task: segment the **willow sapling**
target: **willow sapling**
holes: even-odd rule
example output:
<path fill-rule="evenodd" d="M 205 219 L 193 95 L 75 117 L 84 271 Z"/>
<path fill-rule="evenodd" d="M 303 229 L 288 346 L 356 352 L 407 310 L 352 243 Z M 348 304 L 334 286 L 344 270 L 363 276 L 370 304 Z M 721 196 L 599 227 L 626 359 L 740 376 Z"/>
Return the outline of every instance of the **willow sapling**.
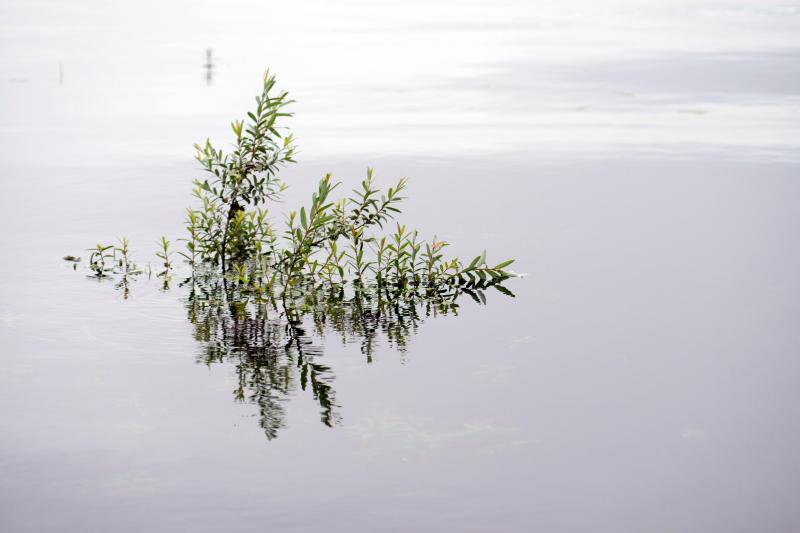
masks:
<path fill-rule="evenodd" d="M 506 269 L 514 260 L 504 261 L 492 266 L 487 262 L 485 252 L 466 263 L 457 258 L 444 259 L 442 251 L 448 244 L 435 238 L 430 242 L 420 240 L 418 232 L 395 220 L 393 233 L 382 235 L 383 227 L 399 215 L 407 184 L 405 177 L 384 192 L 377 185 L 373 170 L 368 168 L 366 177 L 350 195 L 333 198 L 341 184 L 328 173 L 319 181 L 310 203 L 288 213 L 282 232 L 273 226 L 265 204 L 279 200 L 286 187 L 277 174 L 280 169 L 294 161 L 294 139 L 281 121 L 293 114 L 286 109 L 292 103 L 287 92 L 275 92 L 275 77 L 267 71 L 254 109 L 244 119 L 231 122 L 235 142 L 229 154 L 209 141 L 195 145 L 196 157 L 206 175 L 194 181 L 193 195 L 200 204 L 187 210 L 185 247 L 178 252 L 195 273 L 198 268 L 217 270 L 224 283 L 231 282 L 251 293 L 303 291 L 308 283 L 324 283 L 330 286 L 375 284 L 411 293 L 428 290 L 448 290 L 453 287 L 468 290 L 497 286 L 516 274 Z M 101 277 L 106 271 L 107 247 L 98 244 L 90 259 L 90 267 Z M 173 267 L 169 240 L 162 236 L 157 256 L 166 269 L 158 276 L 166 276 Z M 128 243 L 124 238 L 117 249 L 121 254 L 120 267 L 126 272 L 130 269 Z"/>

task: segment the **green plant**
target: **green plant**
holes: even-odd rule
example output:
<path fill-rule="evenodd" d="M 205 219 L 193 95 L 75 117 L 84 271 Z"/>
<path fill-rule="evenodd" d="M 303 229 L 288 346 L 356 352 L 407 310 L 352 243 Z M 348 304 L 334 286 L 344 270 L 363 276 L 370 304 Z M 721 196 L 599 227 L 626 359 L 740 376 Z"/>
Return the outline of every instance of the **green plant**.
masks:
<path fill-rule="evenodd" d="M 155 254 L 157 258 L 163 261 L 163 266 L 165 269 L 164 273 L 165 273 L 172 269 L 172 265 L 171 261 L 172 253 L 170 249 L 170 242 L 165 236 L 161 236 L 159 243 L 161 249 Z"/>
<path fill-rule="evenodd" d="M 194 145 L 197 151 L 196 158 L 213 178 L 195 181 L 197 195 L 206 200 L 205 212 L 209 214 L 207 231 L 213 238 L 212 258 L 220 260 L 223 272 L 227 272 L 226 263 L 230 235 L 241 230 L 237 227 L 243 219 L 238 215 L 250 206 L 257 206 L 269 200 L 278 199 L 285 186 L 277 178 L 278 168 L 293 161 L 294 148 L 292 135 L 281 135 L 278 119 L 292 115 L 283 109 L 292 102 L 285 91 L 276 95 L 270 94 L 275 84 L 275 77 L 268 72 L 264 76 L 261 94 L 256 97 L 256 109 L 247 114 L 249 121 L 235 120 L 230 124 L 237 139 L 233 151 L 229 154 L 217 149 L 207 139 L 204 145 Z"/>
<path fill-rule="evenodd" d="M 514 261 L 503 261 L 493 266 L 487 262 L 485 252 L 466 263 L 457 258 L 445 258 L 443 252 L 448 244 L 435 238 L 429 242 L 420 239 L 417 231 L 396 220 L 407 186 L 405 177 L 384 191 L 378 185 L 372 168 L 352 194 L 334 198 L 341 184 L 328 173 L 319 181 L 309 203 L 287 213 L 282 231 L 272 225 L 266 203 L 278 200 L 286 187 L 277 173 L 286 164 L 295 162 L 293 137 L 279 121 L 292 115 L 285 108 L 292 102 L 286 92 L 275 92 L 275 77 L 266 72 L 254 111 L 247 113 L 247 119 L 233 121 L 234 144 L 229 154 L 208 141 L 196 146 L 196 156 L 207 176 L 194 181 L 193 195 L 199 204 L 187 210 L 185 247 L 178 252 L 195 272 L 201 268 L 217 269 L 224 283 L 233 283 L 249 294 L 270 294 L 286 299 L 313 284 L 323 283 L 340 291 L 345 285 L 362 286 L 373 283 L 399 294 L 419 294 L 423 291 L 447 291 L 455 286 L 468 292 L 499 285 L 515 274 L 506 268 Z M 169 240 L 161 236 L 158 258 L 166 269 L 159 276 L 167 276 L 173 267 Z M 106 272 L 104 249 L 99 244 L 89 263 L 95 272 Z M 131 269 L 127 239 L 121 239 L 119 265 L 125 273 Z M 391 220 L 394 228 L 388 235 L 382 232 Z"/>
<path fill-rule="evenodd" d="M 120 256 L 118 260 L 118 265 L 123 274 L 127 274 L 135 269 L 135 265 L 131 260 L 131 254 L 129 246 L 129 241 L 126 237 L 122 237 L 118 239 L 120 245 L 114 248 L 115 252 L 119 252 Z"/>
<path fill-rule="evenodd" d="M 285 187 L 276 173 L 284 165 L 295 161 L 292 137 L 278 125 L 279 119 L 290 116 L 283 109 L 291 102 L 285 92 L 273 95 L 275 78 L 267 73 L 254 111 L 248 114 L 248 121 L 233 121 L 234 147 L 228 155 L 209 142 L 197 147 L 197 157 L 209 178 L 194 180 L 193 195 L 197 204 L 186 210 L 186 235 L 177 240 L 184 244 L 178 252 L 192 272 L 177 285 L 188 288 L 187 311 L 195 339 L 203 345 L 199 360 L 206 364 L 233 361 L 238 383 L 234 391 L 236 400 L 257 403 L 260 423 L 269 439 L 275 438 L 285 421 L 284 403 L 297 388 L 309 390 L 319 405 L 321 422 L 332 427 L 340 418 L 330 368 L 314 359 L 324 349 L 313 341 L 335 333 L 344 342 L 358 342 L 367 362 L 372 362 L 377 346 L 385 343 L 403 352 L 422 321 L 440 315 L 458 315 L 463 294 L 485 306 L 490 287 L 511 298 L 515 295 L 502 284 L 515 274 L 508 270 L 512 260 L 489 264 L 485 251 L 468 262 L 444 256 L 448 243 L 434 237 L 429 242 L 420 238 L 418 231 L 398 220 L 408 183 L 404 177 L 383 191 L 371 167 L 355 190 L 339 196 L 343 185 L 327 173 L 318 183 L 308 203 L 288 212 L 282 225 L 273 225 L 266 202 L 278 200 Z M 97 278 L 118 275 L 115 286 L 126 300 L 130 296 L 132 275 L 141 273 L 133 262 L 128 238 L 121 237 L 117 246 L 98 244 L 90 250 L 89 266 Z M 164 270 L 156 274 L 166 292 L 172 282 L 173 254 L 170 241 L 162 235 L 156 255 Z M 152 279 L 151 262 L 142 269 Z M 80 261 L 71 255 L 64 260 Z"/>
<path fill-rule="evenodd" d="M 200 218 L 199 212 L 191 209 L 187 209 L 187 224 L 186 229 L 188 234 L 188 238 L 181 238 L 177 240 L 185 242 L 186 252 L 180 251 L 178 252 L 189 264 L 194 271 L 197 264 L 199 234 L 200 228 L 199 224 Z"/>
<path fill-rule="evenodd" d="M 107 266 L 107 261 L 111 262 L 114 258 L 113 249 L 113 245 L 104 245 L 99 243 L 93 248 L 86 249 L 91 253 L 89 259 L 89 267 L 95 274 L 99 278 L 107 276 L 109 271 L 113 271 L 113 267 Z M 107 253 L 110 249 L 113 253 Z"/>

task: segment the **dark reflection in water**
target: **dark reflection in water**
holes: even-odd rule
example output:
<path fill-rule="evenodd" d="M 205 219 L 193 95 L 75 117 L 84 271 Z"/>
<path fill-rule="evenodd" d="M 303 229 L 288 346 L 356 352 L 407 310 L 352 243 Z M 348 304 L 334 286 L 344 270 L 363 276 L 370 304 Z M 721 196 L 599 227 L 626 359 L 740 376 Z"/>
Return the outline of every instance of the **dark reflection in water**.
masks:
<path fill-rule="evenodd" d="M 206 51 L 206 60 L 203 66 L 205 73 L 205 80 L 207 85 L 211 85 L 213 81 L 214 72 L 213 51 L 210 47 Z"/>
<path fill-rule="evenodd" d="M 506 288 L 491 284 L 473 290 L 454 287 L 443 291 L 389 287 L 372 285 L 349 287 L 308 284 L 293 297 L 276 298 L 263 293 L 254 294 L 228 284 L 211 274 L 186 279 L 181 285 L 189 290 L 184 301 L 188 318 L 194 328 L 194 338 L 203 345 L 197 361 L 204 364 L 225 363 L 234 365 L 238 382 L 233 394 L 237 401 L 253 403 L 259 410 L 259 423 L 269 440 L 276 438 L 280 429 L 286 425 L 285 403 L 298 389 L 310 393 L 319 405 L 321 422 L 330 428 L 342 419 L 334 388 L 334 374 L 331 368 L 320 361 L 324 348 L 324 339 L 333 333 L 346 343 L 358 343 L 367 363 L 371 363 L 377 346 L 384 342 L 403 353 L 410 339 L 426 319 L 442 315 L 458 315 L 460 296 L 467 294 L 480 304 L 486 301 L 483 291 L 493 286 L 507 295 L 512 295 Z M 130 288 L 121 283 L 118 288 L 124 292 Z"/>

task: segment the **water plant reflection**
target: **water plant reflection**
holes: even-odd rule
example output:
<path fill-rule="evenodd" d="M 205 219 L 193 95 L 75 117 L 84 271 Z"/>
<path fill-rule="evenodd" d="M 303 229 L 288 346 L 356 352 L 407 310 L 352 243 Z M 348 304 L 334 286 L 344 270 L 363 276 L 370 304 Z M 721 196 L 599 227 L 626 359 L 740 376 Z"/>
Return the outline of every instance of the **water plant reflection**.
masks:
<path fill-rule="evenodd" d="M 401 352 L 405 351 L 410 339 L 425 320 L 441 315 L 457 315 L 459 308 L 458 299 L 466 293 L 479 303 L 485 303 L 484 290 L 500 285 L 489 282 L 476 290 L 453 287 L 446 289 L 401 288 L 375 284 L 346 286 L 326 283 L 308 283 L 290 292 L 282 292 L 279 298 L 267 293 L 254 294 L 243 289 L 245 285 L 227 282 L 210 270 L 186 279 L 182 285 L 189 289 L 185 301 L 187 317 L 192 324 L 194 337 L 202 346 L 198 361 L 207 365 L 221 363 L 234 365 L 237 383 L 233 393 L 236 401 L 252 403 L 258 407 L 259 423 L 268 439 L 272 440 L 286 423 L 285 402 L 299 390 L 309 392 L 318 404 L 320 421 L 327 426 L 333 426 L 341 420 L 340 406 L 336 401 L 333 370 L 322 361 L 325 338 L 336 335 L 344 342 L 358 344 L 366 362 L 372 363 L 377 347 L 385 343 Z M 501 293 L 511 295 L 504 287 Z"/>
<path fill-rule="evenodd" d="M 333 371 L 321 362 L 323 336 L 331 330 L 346 340 L 358 342 L 367 362 L 371 361 L 380 338 L 402 351 L 421 321 L 434 315 L 456 313 L 458 297 L 467 294 L 480 304 L 486 304 L 485 290 L 492 287 L 507 295 L 512 294 L 500 284 L 517 275 L 508 269 L 513 260 L 488 263 L 485 250 L 470 261 L 445 257 L 446 242 L 437 238 L 425 242 L 416 231 L 397 220 L 408 182 L 404 177 L 384 191 L 371 169 L 351 192 L 336 198 L 334 191 L 344 184 L 328 173 L 319 181 L 309 203 L 286 213 L 283 228 L 274 224 L 268 206 L 280 200 L 287 186 L 279 176 L 281 168 L 296 161 L 294 138 L 281 121 L 293 115 L 286 109 L 293 102 L 286 91 L 275 92 L 276 78 L 267 71 L 253 111 L 230 124 L 236 139 L 229 152 L 212 144 L 209 139 L 194 148 L 204 176 L 194 180 L 193 194 L 197 205 L 186 210 L 186 235 L 178 252 L 192 272 L 182 285 L 190 290 L 185 304 L 197 338 L 203 345 L 202 362 L 233 362 L 239 377 L 235 398 L 258 404 L 263 431 L 271 440 L 285 423 L 283 403 L 295 389 L 310 390 L 320 408 L 320 419 L 330 427 L 340 419 L 332 385 Z M 131 281 L 141 272 L 152 278 L 151 266 L 142 271 L 133 264 L 128 239 L 122 238 L 118 247 L 100 244 L 90 249 L 89 266 L 96 280 L 118 277 L 117 287 L 128 299 Z M 157 273 L 167 291 L 177 267 L 169 239 L 162 235 L 155 255 L 162 271 Z"/>

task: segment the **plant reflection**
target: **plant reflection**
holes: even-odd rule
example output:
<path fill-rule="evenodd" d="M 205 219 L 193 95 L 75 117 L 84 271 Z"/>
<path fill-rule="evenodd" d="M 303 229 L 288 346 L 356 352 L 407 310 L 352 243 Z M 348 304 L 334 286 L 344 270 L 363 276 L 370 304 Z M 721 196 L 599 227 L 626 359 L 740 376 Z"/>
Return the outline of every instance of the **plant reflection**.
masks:
<path fill-rule="evenodd" d="M 206 60 L 203 66 L 205 73 L 205 80 L 207 85 L 211 85 L 213 81 L 214 69 L 215 67 L 213 59 L 213 50 L 209 47 L 206 51 Z"/>
<path fill-rule="evenodd" d="M 367 363 L 372 362 L 377 347 L 383 342 L 404 353 L 410 339 L 424 320 L 440 315 L 456 315 L 459 309 L 458 298 L 466 293 L 479 303 L 485 303 L 484 290 L 494 284 L 472 290 L 454 287 L 444 291 L 390 287 L 373 285 L 344 287 L 309 283 L 279 298 L 263 293 L 253 293 L 210 274 L 192 277 L 181 283 L 189 289 L 185 302 L 188 320 L 192 323 L 194 338 L 203 345 L 197 360 L 207 365 L 218 363 L 234 364 L 238 384 L 233 391 L 236 401 L 254 403 L 259 409 L 259 423 L 269 440 L 276 438 L 280 429 L 286 425 L 285 403 L 298 389 L 310 393 L 319 406 L 320 420 L 329 427 L 341 421 L 340 409 L 333 386 L 334 374 L 331 368 L 322 362 L 324 338 L 336 334 L 342 342 L 359 344 Z M 504 294 L 513 295 L 506 289 L 495 284 Z"/>

